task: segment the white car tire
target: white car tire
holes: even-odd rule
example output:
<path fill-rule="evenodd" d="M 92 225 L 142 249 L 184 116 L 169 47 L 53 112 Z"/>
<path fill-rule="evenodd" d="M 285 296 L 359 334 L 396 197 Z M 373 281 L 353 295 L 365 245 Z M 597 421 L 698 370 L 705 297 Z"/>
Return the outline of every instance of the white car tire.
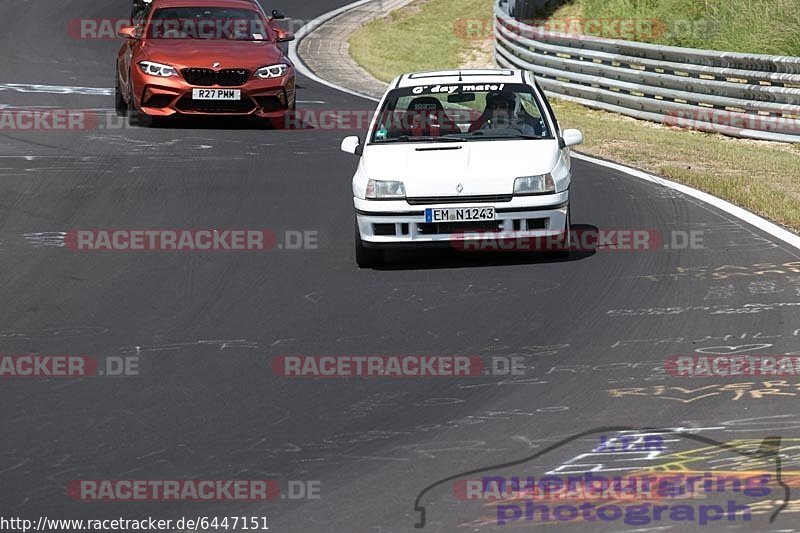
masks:
<path fill-rule="evenodd" d="M 570 254 L 571 248 L 571 205 L 568 206 L 565 228 L 565 235 L 564 239 L 563 248 L 557 252 L 557 257 L 562 258 L 568 258 Z"/>
<path fill-rule="evenodd" d="M 364 246 L 357 223 L 356 222 L 355 227 L 354 243 L 355 241 L 355 256 L 357 265 L 361 268 L 374 268 L 383 264 L 384 256 L 384 250 L 368 248 Z"/>

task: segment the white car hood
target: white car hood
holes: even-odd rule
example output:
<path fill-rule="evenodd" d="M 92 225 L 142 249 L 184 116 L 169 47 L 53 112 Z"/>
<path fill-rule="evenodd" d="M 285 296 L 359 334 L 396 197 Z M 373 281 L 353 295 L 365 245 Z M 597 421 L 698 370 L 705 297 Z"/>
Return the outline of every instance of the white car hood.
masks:
<path fill-rule="evenodd" d="M 369 144 L 364 150 L 362 168 L 369 179 L 404 181 L 407 197 L 455 196 L 511 194 L 516 177 L 545 174 L 553 170 L 561 154 L 557 140 L 505 140 L 501 141 L 486 141 L 390 144 L 386 145 Z"/>

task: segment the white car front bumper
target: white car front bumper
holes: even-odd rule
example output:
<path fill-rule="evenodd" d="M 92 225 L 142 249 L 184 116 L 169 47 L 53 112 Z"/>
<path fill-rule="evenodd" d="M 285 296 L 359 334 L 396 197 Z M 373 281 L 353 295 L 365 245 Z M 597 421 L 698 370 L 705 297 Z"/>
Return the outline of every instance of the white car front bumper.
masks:
<path fill-rule="evenodd" d="M 500 198 L 496 200 L 479 198 L 473 203 L 467 198 L 459 198 L 457 203 L 422 203 L 418 200 L 382 201 L 354 199 L 358 226 L 361 238 L 365 246 L 378 248 L 407 245 L 446 244 L 458 241 L 474 239 L 478 235 L 482 238 L 498 237 L 507 239 L 536 238 L 551 238 L 564 234 L 567 223 L 569 199 L 569 191 L 558 193 L 533 196 L 517 196 L 510 199 Z M 494 207 L 496 214 L 496 221 L 470 222 L 426 223 L 425 208 L 460 208 L 464 207 Z"/>

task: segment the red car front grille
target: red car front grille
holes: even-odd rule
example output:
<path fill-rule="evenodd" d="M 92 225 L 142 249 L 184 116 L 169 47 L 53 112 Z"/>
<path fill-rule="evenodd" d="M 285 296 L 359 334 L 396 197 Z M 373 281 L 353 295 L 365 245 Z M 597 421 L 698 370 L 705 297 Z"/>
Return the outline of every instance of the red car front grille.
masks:
<path fill-rule="evenodd" d="M 244 85 L 250 77 L 250 72 L 246 69 L 225 69 L 217 71 L 211 69 L 201 68 L 187 68 L 180 71 L 189 84 L 197 86 L 225 86 L 227 87 Z"/>

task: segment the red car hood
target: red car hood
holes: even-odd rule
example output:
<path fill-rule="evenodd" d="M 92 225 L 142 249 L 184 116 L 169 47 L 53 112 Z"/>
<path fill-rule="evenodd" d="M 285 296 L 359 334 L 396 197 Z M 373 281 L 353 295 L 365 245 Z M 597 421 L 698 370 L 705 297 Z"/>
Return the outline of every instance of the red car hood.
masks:
<path fill-rule="evenodd" d="M 168 64 L 177 68 L 189 67 L 222 69 L 229 68 L 246 68 L 254 70 L 260 67 L 277 63 L 285 63 L 289 62 L 278 45 L 272 42 L 264 41 L 206 40 L 198 39 L 152 39 L 144 42 L 141 50 L 141 54 L 136 61 L 147 60 Z M 214 63 L 220 63 L 215 68 Z"/>

